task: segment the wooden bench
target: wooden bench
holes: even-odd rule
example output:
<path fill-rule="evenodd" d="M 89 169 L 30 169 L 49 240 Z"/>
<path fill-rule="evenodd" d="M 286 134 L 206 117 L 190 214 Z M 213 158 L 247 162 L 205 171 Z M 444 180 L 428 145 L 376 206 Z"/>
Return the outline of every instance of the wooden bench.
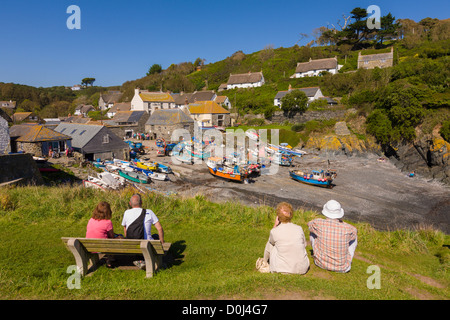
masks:
<path fill-rule="evenodd" d="M 152 277 L 153 275 L 162 264 L 162 258 L 167 252 L 172 244 L 166 243 L 162 244 L 159 240 L 109 239 L 97 239 L 79 238 L 63 237 L 62 240 L 74 256 L 78 270 L 82 276 L 85 276 L 88 270 L 88 264 L 90 260 L 94 267 L 99 261 L 99 254 L 141 254 L 144 256 L 146 267 L 146 277 Z"/>

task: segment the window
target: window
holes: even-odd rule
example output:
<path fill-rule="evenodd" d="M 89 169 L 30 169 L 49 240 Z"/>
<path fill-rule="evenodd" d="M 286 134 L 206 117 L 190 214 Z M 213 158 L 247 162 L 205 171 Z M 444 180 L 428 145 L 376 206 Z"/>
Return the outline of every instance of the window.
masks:
<path fill-rule="evenodd" d="M 82 134 L 86 132 L 86 130 L 82 130 L 84 131 L 81 131 L 79 135 L 81 136 Z"/>
<path fill-rule="evenodd" d="M 74 134 L 77 130 L 78 129 L 74 129 L 71 133 L 71 135 Z"/>
<path fill-rule="evenodd" d="M 103 136 L 102 141 L 103 144 L 106 144 L 110 142 L 110 138 L 108 134 L 107 134 Z"/>

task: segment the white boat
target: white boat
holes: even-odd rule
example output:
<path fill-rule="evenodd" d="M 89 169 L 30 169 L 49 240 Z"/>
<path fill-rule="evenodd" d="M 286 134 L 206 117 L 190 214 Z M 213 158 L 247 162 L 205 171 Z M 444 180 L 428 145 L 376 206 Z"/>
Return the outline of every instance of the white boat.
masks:
<path fill-rule="evenodd" d="M 87 180 L 83 180 L 83 186 L 87 188 L 99 189 L 103 191 L 106 191 L 106 189 L 105 187 L 101 185 L 96 183 L 97 182 Z"/>
<path fill-rule="evenodd" d="M 98 174 L 100 180 L 110 188 L 115 189 L 117 189 L 123 186 L 123 184 L 120 180 L 115 178 L 111 173 L 107 172 L 103 172 Z"/>
<path fill-rule="evenodd" d="M 156 180 L 163 181 L 168 180 L 168 175 L 163 173 L 153 172 L 149 174 L 148 173 L 148 178 L 149 177 L 154 180 Z"/>

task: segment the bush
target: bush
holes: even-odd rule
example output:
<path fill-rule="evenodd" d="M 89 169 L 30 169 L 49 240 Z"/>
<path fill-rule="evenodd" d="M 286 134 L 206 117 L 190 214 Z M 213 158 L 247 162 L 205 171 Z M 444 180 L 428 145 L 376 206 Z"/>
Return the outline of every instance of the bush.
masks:
<path fill-rule="evenodd" d="M 444 121 L 441 128 L 439 132 L 441 136 L 442 136 L 444 140 L 450 143 L 450 120 L 446 120 L 448 121 Z"/>

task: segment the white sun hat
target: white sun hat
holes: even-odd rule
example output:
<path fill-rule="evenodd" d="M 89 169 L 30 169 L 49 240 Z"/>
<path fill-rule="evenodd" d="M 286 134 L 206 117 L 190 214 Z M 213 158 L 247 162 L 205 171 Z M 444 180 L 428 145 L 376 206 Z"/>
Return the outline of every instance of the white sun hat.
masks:
<path fill-rule="evenodd" d="M 343 217 L 344 215 L 344 209 L 342 208 L 340 203 L 334 200 L 329 200 L 323 207 L 322 213 L 327 217 L 333 219 L 339 219 Z"/>

